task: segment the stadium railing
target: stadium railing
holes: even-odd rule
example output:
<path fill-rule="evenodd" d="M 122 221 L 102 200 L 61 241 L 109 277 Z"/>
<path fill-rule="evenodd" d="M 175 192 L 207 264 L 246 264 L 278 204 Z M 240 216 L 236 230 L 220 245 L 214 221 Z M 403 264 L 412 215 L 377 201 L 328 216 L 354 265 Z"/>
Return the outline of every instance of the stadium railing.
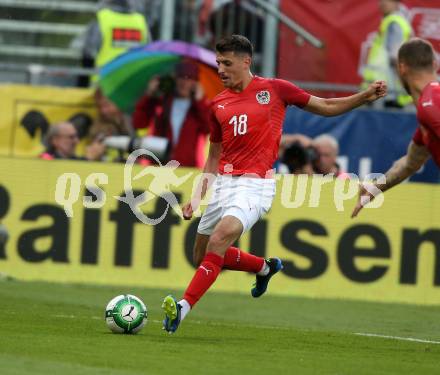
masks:
<path fill-rule="evenodd" d="M 91 19 L 98 9 L 98 1 L 13 0 L 0 0 L 0 8 L 6 10 L 0 20 L 0 56 L 4 57 L 2 62 L 39 64 L 45 67 L 39 71 L 52 71 L 50 65 L 66 66 L 66 73 L 71 66 L 76 67 L 80 65 L 81 51 L 71 41 L 85 31 L 87 22 Z M 277 37 L 278 24 L 282 22 L 297 33 L 302 38 L 317 47 L 322 47 L 322 42 L 279 10 L 279 0 L 248 0 L 237 2 L 226 2 L 212 13 L 210 17 L 212 24 L 212 40 L 204 39 L 208 36 L 200 34 L 199 14 L 186 1 L 164 0 L 156 4 L 157 10 L 146 7 L 145 12 L 162 14 L 157 20 L 158 26 L 151 22 L 153 37 L 161 39 L 177 39 L 209 45 L 225 33 L 238 33 L 246 35 L 255 42 L 255 52 L 254 65 L 256 72 L 266 76 L 275 76 L 276 67 L 277 44 L 272 41 Z M 28 76 L 28 71 L 36 69 L 26 67 L 21 77 Z M 8 19 L 7 14 L 15 11 L 16 19 Z M 71 15 L 80 16 L 75 19 L 82 24 L 73 24 Z M 170 23 L 166 12 L 180 17 L 171 17 L 174 21 Z M 2 33 L 7 34 L 2 42 Z M 24 64 L 17 64 L 21 69 Z M 53 40 L 56 45 L 50 44 Z"/>

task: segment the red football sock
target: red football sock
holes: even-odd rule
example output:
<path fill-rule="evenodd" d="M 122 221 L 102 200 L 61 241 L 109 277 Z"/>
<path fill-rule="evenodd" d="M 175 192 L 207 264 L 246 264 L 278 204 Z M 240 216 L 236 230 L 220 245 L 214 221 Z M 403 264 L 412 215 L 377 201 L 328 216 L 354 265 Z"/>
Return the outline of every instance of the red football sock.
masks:
<path fill-rule="evenodd" d="M 248 272 L 257 273 L 261 271 L 263 267 L 265 261 L 263 257 L 258 257 L 249 253 L 240 250 L 240 249 L 231 246 L 227 250 L 224 257 L 224 263 L 223 268 L 225 269 Z"/>
<path fill-rule="evenodd" d="M 183 298 L 193 307 L 215 281 L 223 266 L 223 258 L 220 256 L 212 252 L 206 254 L 186 290 Z"/>

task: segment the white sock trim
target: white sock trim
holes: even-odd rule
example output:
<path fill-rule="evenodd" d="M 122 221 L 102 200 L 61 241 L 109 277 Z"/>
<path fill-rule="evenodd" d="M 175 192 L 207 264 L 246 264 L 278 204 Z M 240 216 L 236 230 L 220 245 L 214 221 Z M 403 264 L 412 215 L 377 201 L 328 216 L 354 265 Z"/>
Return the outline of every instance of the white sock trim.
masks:
<path fill-rule="evenodd" d="M 181 322 L 185 317 L 189 312 L 190 312 L 191 308 L 190 304 L 184 298 L 177 303 L 181 306 Z"/>
<path fill-rule="evenodd" d="M 264 263 L 261 269 L 261 270 L 256 274 L 261 276 L 265 276 L 269 273 L 270 269 L 270 268 L 267 262 L 266 261 L 265 259 L 264 262 Z"/>

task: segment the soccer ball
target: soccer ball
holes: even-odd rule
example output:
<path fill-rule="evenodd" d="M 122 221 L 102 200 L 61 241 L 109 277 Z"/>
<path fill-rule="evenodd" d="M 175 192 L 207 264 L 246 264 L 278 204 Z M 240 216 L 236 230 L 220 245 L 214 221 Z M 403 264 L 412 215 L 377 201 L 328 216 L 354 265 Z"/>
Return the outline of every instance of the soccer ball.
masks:
<path fill-rule="evenodd" d="M 137 296 L 126 294 L 128 295 L 120 295 L 112 299 L 108 304 L 106 308 L 105 315 L 106 324 L 111 331 L 115 333 L 136 333 L 140 331 L 147 322 L 147 309 L 144 303 Z"/>

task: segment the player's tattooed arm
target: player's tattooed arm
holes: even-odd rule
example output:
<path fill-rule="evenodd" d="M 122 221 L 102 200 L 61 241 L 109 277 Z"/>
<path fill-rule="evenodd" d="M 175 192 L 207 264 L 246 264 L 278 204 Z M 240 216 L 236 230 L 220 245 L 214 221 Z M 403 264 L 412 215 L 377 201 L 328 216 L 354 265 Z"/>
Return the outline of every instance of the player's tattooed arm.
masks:
<path fill-rule="evenodd" d="M 382 193 L 403 181 L 417 172 L 426 162 L 430 156 L 429 150 L 426 147 L 418 145 L 411 141 L 406 155 L 395 162 L 391 168 L 386 172 L 382 183 L 374 183 L 375 187 Z M 360 188 L 358 200 L 351 217 L 356 217 L 365 204 L 373 200 L 376 195 L 372 194 L 373 189 L 369 188 L 365 185 L 361 185 Z"/>
<path fill-rule="evenodd" d="M 310 112 L 324 116 L 334 116 L 342 114 L 367 103 L 369 103 L 387 95 L 387 84 L 383 81 L 377 81 L 369 85 L 369 86 L 366 90 L 350 96 L 338 98 L 323 98 L 311 96 L 309 102 L 304 108 L 306 110 Z"/>
<path fill-rule="evenodd" d="M 409 144 L 407 154 L 403 157 L 395 162 L 391 168 L 387 171 L 385 175 L 386 181 L 384 184 L 378 184 L 377 187 L 383 192 L 400 183 L 417 172 L 426 162 L 430 156 L 429 150 L 424 146 L 417 145 L 413 141 Z"/>

